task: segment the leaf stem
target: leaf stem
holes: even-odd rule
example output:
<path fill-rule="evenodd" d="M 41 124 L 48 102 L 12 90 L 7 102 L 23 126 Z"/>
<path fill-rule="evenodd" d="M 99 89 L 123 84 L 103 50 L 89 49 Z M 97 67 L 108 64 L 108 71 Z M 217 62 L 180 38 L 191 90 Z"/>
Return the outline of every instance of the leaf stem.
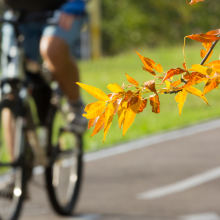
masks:
<path fill-rule="evenodd" d="M 218 42 L 220 40 L 216 40 L 212 45 L 208 52 L 200 64 L 201 65 L 203 65 L 206 61 L 211 53 Z"/>

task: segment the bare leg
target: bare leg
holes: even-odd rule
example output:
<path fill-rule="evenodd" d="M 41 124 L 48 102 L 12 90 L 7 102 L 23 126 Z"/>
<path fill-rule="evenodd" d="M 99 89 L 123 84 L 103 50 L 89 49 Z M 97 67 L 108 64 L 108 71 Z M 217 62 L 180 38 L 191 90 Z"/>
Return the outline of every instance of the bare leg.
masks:
<path fill-rule="evenodd" d="M 79 81 L 79 72 L 77 67 L 73 59 L 70 54 L 68 46 L 62 39 L 52 36 L 54 37 L 42 37 L 40 44 L 40 50 L 41 54 L 49 69 L 54 75 L 56 79 L 59 83 L 62 90 L 67 97 L 68 97 L 69 101 L 73 101 L 78 100 L 80 96 L 79 93 L 79 88 L 77 84 L 75 83 Z"/>

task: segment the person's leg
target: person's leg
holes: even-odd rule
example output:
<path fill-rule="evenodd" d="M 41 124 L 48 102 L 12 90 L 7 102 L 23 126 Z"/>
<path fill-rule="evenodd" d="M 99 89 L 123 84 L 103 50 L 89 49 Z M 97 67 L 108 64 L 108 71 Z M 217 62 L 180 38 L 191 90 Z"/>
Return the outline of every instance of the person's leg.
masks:
<path fill-rule="evenodd" d="M 57 81 L 58 81 L 63 92 L 68 98 L 70 102 L 79 100 L 80 99 L 79 88 L 77 84 L 75 83 L 79 81 L 79 72 L 75 62 L 73 58 L 70 53 L 68 45 L 64 40 L 59 37 L 55 36 L 43 36 L 40 43 L 40 52 L 47 67 L 54 75 Z"/>

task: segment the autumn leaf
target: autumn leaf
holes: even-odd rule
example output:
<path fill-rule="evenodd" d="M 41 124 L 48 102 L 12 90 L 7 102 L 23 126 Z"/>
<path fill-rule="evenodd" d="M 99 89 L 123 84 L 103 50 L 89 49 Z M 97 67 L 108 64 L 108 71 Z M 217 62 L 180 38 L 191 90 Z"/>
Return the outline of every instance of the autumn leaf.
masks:
<path fill-rule="evenodd" d="M 114 107 L 112 103 L 109 103 L 106 108 L 105 113 L 105 119 L 104 132 L 104 136 L 103 141 L 104 143 L 107 134 L 112 122 L 114 114 Z"/>
<path fill-rule="evenodd" d="M 134 95 L 134 93 L 132 91 L 128 90 L 125 94 L 124 100 L 127 101 L 129 101 Z"/>
<path fill-rule="evenodd" d="M 118 84 L 114 83 L 115 84 L 109 84 L 107 87 L 111 92 L 116 93 L 120 93 L 120 92 L 124 93 L 125 92 Z"/>
<path fill-rule="evenodd" d="M 172 87 L 176 87 L 182 83 L 181 80 L 178 80 L 172 83 L 171 84 L 170 86 Z"/>
<path fill-rule="evenodd" d="M 119 128 L 121 129 L 122 124 L 124 120 L 125 114 L 127 110 L 127 108 L 128 102 L 127 102 L 124 100 L 122 100 L 118 108 L 118 120 Z"/>
<path fill-rule="evenodd" d="M 150 80 L 152 81 L 148 81 L 144 82 L 144 86 L 146 87 L 151 91 L 157 94 L 157 92 L 155 86 L 155 80 Z"/>
<path fill-rule="evenodd" d="M 203 95 L 207 94 L 207 93 L 216 88 L 219 84 L 220 83 L 219 78 L 215 78 L 213 79 L 208 81 L 205 86 L 204 88 Z"/>
<path fill-rule="evenodd" d="M 147 99 L 143 99 L 142 98 L 141 103 L 140 105 L 137 113 L 139 113 L 143 112 L 143 111 L 146 107 L 147 103 Z"/>
<path fill-rule="evenodd" d="M 178 93 L 175 98 L 175 99 L 178 104 L 179 111 L 179 115 L 181 115 L 183 106 L 187 96 L 187 91 L 184 89 Z"/>
<path fill-rule="evenodd" d="M 212 35 L 216 36 L 220 34 L 220 29 L 215 29 L 217 30 L 213 30 L 206 33 L 206 34 L 211 35 Z"/>
<path fill-rule="evenodd" d="M 132 84 L 133 84 L 137 86 L 139 86 L 139 84 L 136 80 L 131 77 L 126 73 L 127 80 Z"/>
<path fill-rule="evenodd" d="M 211 77 L 214 76 L 214 75 L 216 71 L 214 69 L 210 68 L 208 68 L 199 64 L 195 64 L 197 65 L 192 65 L 192 68 L 188 70 L 198 72 L 200 73 Z"/>
<path fill-rule="evenodd" d="M 91 136 L 91 137 L 98 133 L 98 132 L 104 128 L 105 117 L 105 113 L 101 113 L 103 114 L 99 117 L 95 127 Z"/>
<path fill-rule="evenodd" d="M 101 101 L 108 101 L 109 99 L 109 98 L 103 91 L 98 88 L 84 84 L 77 82 L 75 83 L 78 84 L 78 85 L 89 93 L 96 98 Z"/>
<path fill-rule="evenodd" d="M 101 115 L 105 108 L 106 102 L 100 101 L 96 101 L 98 102 L 95 102 L 92 104 L 87 112 L 87 114 L 84 114 L 82 115 L 88 119 L 92 119 L 97 117 Z"/>
<path fill-rule="evenodd" d="M 186 72 L 186 70 L 179 68 L 175 68 L 177 69 L 170 69 L 167 73 L 162 81 L 162 83 L 166 80 L 175 75 L 176 75 Z"/>
<path fill-rule="evenodd" d="M 189 0 L 186 0 L 187 4 L 192 5 L 196 4 L 196 3 L 204 1 L 205 0 L 191 0 L 190 4 L 188 1 Z"/>
<path fill-rule="evenodd" d="M 189 38 L 196 41 L 203 43 L 212 43 L 217 40 L 220 39 L 220 37 L 217 37 L 213 35 L 205 34 L 192 34 L 194 35 L 189 35 L 184 38 Z"/>
<path fill-rule="evenodd" d="M 123 126 L 123 136 L 124 136 L 128 129 L 132 124 L 138 111 L 139 107 L 141 103 L 141 98 L 139 95 L 138 97 L 134 97 L 131 99 L 129 107 L 126 112 Z"/>
<path fill-rule="evenodd" d="M 98 117 L 92 119 L 90 119 L 88 125 L 88 129 L 89 129 L 95 125 L 98 119 Z"/>
<path fill-rule="evenodd" d="M 160 113 L 160 107 L 159 96 L 157 95 L 152 95 L 154 96 L 150 96 L 150 104 L 152 107 L 152 112 L 156 113 L 156 114 Z"/>
<path fill-rule="evenodd" d="M 142 69 L 145 71 L 149 72 L 151 75 L 156 76 L 156 73 L 154 72 L 152 68 L 148 67 L 143 67 L 142 65 Z"/>
<path fill-rule="evenodd" d="M 218 61 L 209 62 L 211 63 L 206 63 L 205 66 L 212 67 L 213 68 L 220 69 L 220 60 L 216 60 Z"/>
<path fill-rule="evenodd" d="M 205 97 L 201 91 L 193 87 L 188 87 L 184 89 L 187 91 L 187 92 L 199 97 L 203 99 L 204 102 L 208 105 L 209 105 L 206 98 Z"/>
<path fill-rule="evenodd" d="M 201 59 L 202 58 L 204 58 L 207 54 L 209 51 L 212 45 L 212 43 L 205 43 L 201 44 L 206 48 L 206 50 L 202 49 L 200 52 Z M 210 59 L 212 55 L 213 51 L 212 51 L 206 60 L 207 63 Z"/>

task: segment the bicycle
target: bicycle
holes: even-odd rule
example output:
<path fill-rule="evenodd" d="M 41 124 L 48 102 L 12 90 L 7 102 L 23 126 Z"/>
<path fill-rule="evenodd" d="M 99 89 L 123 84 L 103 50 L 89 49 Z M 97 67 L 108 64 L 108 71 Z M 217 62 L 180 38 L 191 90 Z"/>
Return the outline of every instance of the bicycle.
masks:
<path fill-rule="evenodd" d="M 43 12 L 26 15 L 21 14 L 18 16 L 14 16 L 10 19 L 0 18 L 0 22 L 5 22 L 9 23 L 13 26 L 16 38 L 16 43 L 9 51 L 7 57 L 7 69 L 2 70 L 0 86 L 0 178 L 0 220 L 15 220 L 19 217 L 25 197 L 27 182 L 31 179 L 32 171 L 34 165 L 41 165 L 45 167 L 45 178 L 48 195 L 53 208 L 59 215 L 71 215 L 79 196 L 79 192 L 82 179 L 82 173 L 83 161 L 82 163 L 83 150 L 82 135 L 78 134 L 72 130 L 68 130 L 65 126 L 67 122 L 69 114 L 67 103 L 59 88 L 55 82 L 48 78 L 48 72 L 41 68 L 42 75 L 50 86 L 52 91 L 52 96 L 49 110 L 47 114 L 47 123 L 41 130 L 45 133 L 44 143 L 41 145 L 37 132 L 40 126 L 35 122 L 34 117 L 32 100 L 29 92 L 31 88 L 25 81 L 25 56 L 22 47 L 22 36 L 19 31 L 18 25 L 30 21 L 45 21 L 49 24 L 55 24 L 53 18 L 54 12 Z M 13 149 L 9 149 L 8 143 L 12 143 Z M 10 134 L 11 140 L 8 136 L 7 130 Z"/>

